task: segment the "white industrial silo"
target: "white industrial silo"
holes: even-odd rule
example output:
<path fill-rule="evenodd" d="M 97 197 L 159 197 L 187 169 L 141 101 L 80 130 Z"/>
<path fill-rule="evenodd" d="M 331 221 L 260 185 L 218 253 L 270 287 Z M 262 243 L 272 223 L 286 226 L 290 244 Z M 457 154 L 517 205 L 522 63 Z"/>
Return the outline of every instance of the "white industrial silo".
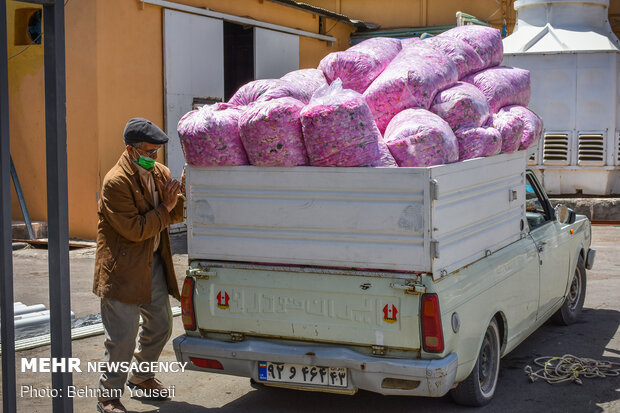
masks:
<path fill-rule="evenodd" d="M 544 133 L 530 160 L 530 165 L 539 172 L 548 194 L 586 194 L 599 195 L 620 194 L 620 42 L 612 31 L 608 21 L 608 0 L 573 1 L 569 0 L 516 0 L 517 22 L 513 34 L 504 39 L 504 64 L 531 70 L 532 94 L 529 107 L 542 117 L 544 122 Z"/>

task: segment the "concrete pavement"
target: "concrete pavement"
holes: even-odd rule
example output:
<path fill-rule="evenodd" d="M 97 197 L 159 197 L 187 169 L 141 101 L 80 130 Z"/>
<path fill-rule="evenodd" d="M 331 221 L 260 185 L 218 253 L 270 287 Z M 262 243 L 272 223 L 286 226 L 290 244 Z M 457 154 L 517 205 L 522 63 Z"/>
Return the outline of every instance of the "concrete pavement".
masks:
<path fill-rule="evenodd" d="M 481 409 L 462 408 L 453 404 L 449 397 L 435 399 L 400 397 L 389 397 L 363 392 L 350 396 L 271 389 L 256 390 L 250 387 L 248 379 L 199 372 L 165 373 L 158 376 L 166 385 L 175 385 L 175 397 L 170 401 L 159 403 L 144 403 L 130 399 L 127 391 L 122 401 L 131 412 L 202 413 L 216 410 L 226 412 L 282 412 L 301 411 L 376 412 L 435 411 L 458 412 L 464 411 L 501 412 L 541 411 L 560 412 L 620 412 L 620 378 L 614 378 L 585 380 L 582 386 L 570 383 L 553 386 L 542 382 L 530 383 L 522 370 L 538 356 L 562 355 L 568 353 L 583 357 L 620 362 L 620 226 L 594 226 L 593 231 L 593 245 L 598 251 L 595 267 L 588 274 L 588 289 L 584 312 L 579 322 L 569 327 L 562 327 L 546 324 L 531 336 L 514 351 L 502 360 L 497 393 L 491 404 Z M 28 304 L 47 303 L 47 250 L 30 250 L 14 251 L 15 283 L 15 300 Z M 71 250 L 72 308 L 78 317 L 99 312 L 99 300 L 91 293 L 94 256 L 94 249 Z M 27 390 L 51 387 L 50 373 L 17 373 L 19 412 L 51 412 L 51 398 L 35 396 Z M 103 335 L 72 342 L 74 357 L 79 357 L 83 363 L 103 360 Z M 184 268 L 187 260 L 182 239 L 176 239 L 174 257 L 180 283 L 184 277 Z M 83 372 L 73 376 L 75 386 L 81 389 L 96 388 L 98 373 Z M 75 412 L 95 412 L 95 398 L 75 397 Z M 49 346 L 17 353 L 18 372 L 21 358 L 49 357 Z M 175 361 L 171 342 L 162 353 L 161 361 Z M 181 321 L 178 316 L 174 321 L 173 338 L 183 333 Z M 25 386 L 25 397 L 20 397 L 21 386 Z M 180 305 L 173 298 L 172 305 Z"/>

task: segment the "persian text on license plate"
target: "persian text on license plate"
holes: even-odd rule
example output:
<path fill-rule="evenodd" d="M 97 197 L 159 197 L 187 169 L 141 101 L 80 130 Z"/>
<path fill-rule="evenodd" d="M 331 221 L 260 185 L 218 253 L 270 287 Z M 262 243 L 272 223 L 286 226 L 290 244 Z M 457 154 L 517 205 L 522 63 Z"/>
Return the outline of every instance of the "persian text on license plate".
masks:
<path fill-rule="evenodd" d="M 337 387 L 347 387 L 347 382 L 348 378 L 347 369 L 342 367 L 324 367 L 294 364 L 284 363 L 258 362 L 259 372 L 259 381 L 319 385 Z"/>

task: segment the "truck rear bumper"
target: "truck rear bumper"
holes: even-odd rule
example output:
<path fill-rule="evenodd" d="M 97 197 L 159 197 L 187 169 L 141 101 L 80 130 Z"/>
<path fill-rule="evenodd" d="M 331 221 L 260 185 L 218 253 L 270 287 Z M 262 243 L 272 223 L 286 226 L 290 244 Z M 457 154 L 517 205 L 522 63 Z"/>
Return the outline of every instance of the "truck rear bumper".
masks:
<path fill-rule="evenodd" d="M 260 340 L 248 339 L 241 342 L 229 342 L 181 335 L 172 342 L 178 361 L 187 362 L 187 369 L 220 373 L 251 378 L 258 382 L 258 361 L 264 361 L 301 364 L 328 367 L 347 367 L 349 374 L 348 387 L 340 389 L 306 385 L 272 384 L 284 387 L 299 388 L 304 390 L 331 391 L 353 394 L 359 389 L 375 392 L 386 395 L 404 395 L 442 397 L 453 387 L 458 365 L 457 355 L 453 353 L 442 359 L 430 360 L 421 360 L 399 359 L 368 356 L 343 347 L 319 345 L 315 346 L 283 345 Z M 189 357 L 216 360 L 223 365 L 223 370 L 217 370 L 197 367 Z"/>

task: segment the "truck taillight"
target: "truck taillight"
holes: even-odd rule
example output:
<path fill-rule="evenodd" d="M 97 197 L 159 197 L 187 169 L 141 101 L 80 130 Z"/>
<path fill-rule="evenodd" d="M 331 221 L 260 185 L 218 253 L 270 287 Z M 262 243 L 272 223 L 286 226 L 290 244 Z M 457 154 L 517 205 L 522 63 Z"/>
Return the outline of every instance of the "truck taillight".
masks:
<path fill-rule="evenodd" d="M 444 349 L 444 340 L 438 296 L 435 294 L 424 294 L 421 301 L 422 311 L 421 310 L 422 332 L 422 338 L 423 348 L 425 352 L 441 353 Z"/>
<path fill-rule="evenodd" d="M 196 326 L 195 316 L 193 302 L 193 294 L 194 290 L 195 282 L 194 278 L 188 276 L 185 279 L 182 289 L 181 299 L 182 319 L 185 330 L 195 330 Z"/>

